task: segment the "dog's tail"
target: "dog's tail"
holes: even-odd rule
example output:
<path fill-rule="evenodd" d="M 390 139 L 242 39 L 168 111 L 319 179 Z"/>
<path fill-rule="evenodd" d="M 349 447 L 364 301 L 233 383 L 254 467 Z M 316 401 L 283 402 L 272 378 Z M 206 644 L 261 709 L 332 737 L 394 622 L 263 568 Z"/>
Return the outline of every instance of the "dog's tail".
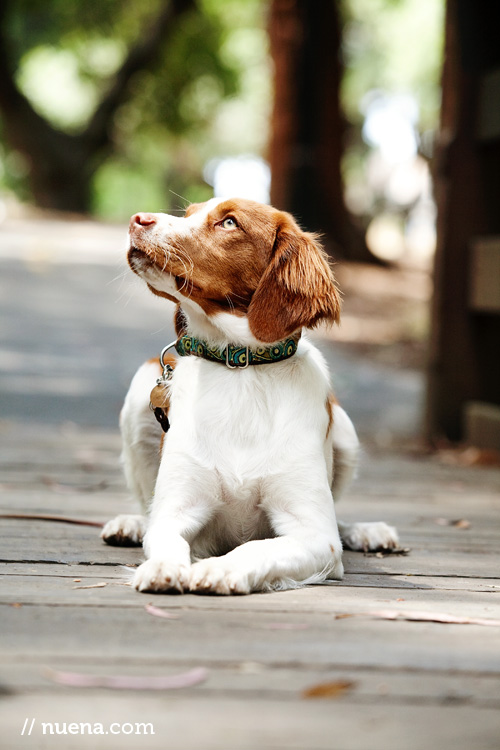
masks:
<path fill-rule="evenodd" d="M 338 404 L 334 404 L 333 409 L 333 433 L 332 440 L 334 457 L 333 472 L 332 492 L 334 500 L 338 501 L 352 481 L 357 470 L 360 445 L 354 426 L 347 414 Z"/>

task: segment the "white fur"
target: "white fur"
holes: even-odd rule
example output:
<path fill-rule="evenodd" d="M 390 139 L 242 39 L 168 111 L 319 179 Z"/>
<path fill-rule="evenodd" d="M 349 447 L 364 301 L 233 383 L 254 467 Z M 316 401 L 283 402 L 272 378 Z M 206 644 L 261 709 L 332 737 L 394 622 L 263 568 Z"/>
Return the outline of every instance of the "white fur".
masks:
<path fill-rule="evenodd" d="M 134 585 L 139 591 L 189 591 L 227 594 L 290 587 L 342 577 L 341 544 L 331 491 L 337 500 L 352 478 L 357 460 L 358 440 L 350 419 L 340 406 L 333 406 L 333 426 L 329 424 L 327 403 L 330 387 L 327 367 L 321 354 L 303 335 L 296 354 L 286 361 L 236 370 L 196 357 L 182 357 L 176 366 L 170 388 L 169 428 L 159 461 L 159 429 L 149 409 L 149 394 L 159 372 L 153 364 L 143 365 L 133 380 L 121 416 L 124 468 L 130 491 L 149 513 L 143 543 L 147 560 L 136 571 Z M 187 316 L 190 334 L 224 346 L 228 343 L 256 344 L 245 317 L 223 312 L 209 318 L 198 305 L 174 290 Z M 394 546 L 398 538 L 389 526 L 355 525 L 343 525 L 351 547 Z M 102 530 L 105 541 L 131 532 L 137 540 L 145 530 L 140 517 L 119 516 Z M 206 216 L 206 208 L 187 219 L 162 216 L 154 232 L 184 232 Z M 149 270 L 141 276 L 157 288 L 170 282 L 166 273 L 159 279 Z"/>

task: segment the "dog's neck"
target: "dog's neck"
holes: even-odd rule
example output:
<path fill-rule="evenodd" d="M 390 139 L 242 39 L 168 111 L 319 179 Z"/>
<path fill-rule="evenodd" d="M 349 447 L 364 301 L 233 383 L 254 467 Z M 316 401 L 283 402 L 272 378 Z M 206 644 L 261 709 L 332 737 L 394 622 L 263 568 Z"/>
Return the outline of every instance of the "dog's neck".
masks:
<path fill-rule="evenodd" d="M 297 352 L 298 337 L 292 337 L 271 345 L 252 348 L 248 346 L 228 345 L 224 348 L 210 346 L 204 341 L 189 335 L 185 335 L 178 339 L 175 345 L 177 353 L 181 356 L 193 356 L 225 365 L 230 369 L 245 369 L 250 366 L 265 365 L 281 362 L 293 356 Z"/>
<path fill-rule="evenodd" d="M 224 349 L 229 345 L 241 347 L 249 347 L 253 349 L 269 346 L 269 342 L 263 342 L 256 338 L 250 330 L 246 316 L 222 311 L 210 317 L 200 310 L 197 304 L 188 302 L 182 306 L 186 324 L 183 332 L 204 342 L 209 346 Z"/>

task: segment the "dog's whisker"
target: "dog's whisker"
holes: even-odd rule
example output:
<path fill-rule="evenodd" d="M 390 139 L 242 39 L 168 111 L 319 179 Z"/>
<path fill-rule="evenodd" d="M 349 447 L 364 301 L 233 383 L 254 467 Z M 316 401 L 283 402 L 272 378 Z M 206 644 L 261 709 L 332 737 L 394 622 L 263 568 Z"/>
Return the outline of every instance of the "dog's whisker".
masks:
<path fill-rule="evenodd" d="M 183 201 L 184 201 L 185 205 L 186 206 L 190 205 L 191 201 L 185 197 L 181 195 L 170 189 L 169 188 L 169 192 L 173 195 L 177 196 L 179 198 Z"/>

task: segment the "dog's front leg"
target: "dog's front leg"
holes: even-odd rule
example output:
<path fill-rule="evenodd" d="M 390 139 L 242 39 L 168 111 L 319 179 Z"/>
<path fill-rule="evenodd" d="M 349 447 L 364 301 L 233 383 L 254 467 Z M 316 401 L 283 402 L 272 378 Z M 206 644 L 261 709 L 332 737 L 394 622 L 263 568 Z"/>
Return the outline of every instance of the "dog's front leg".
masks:
<path fill-rule="evenodd" d="M 189 589 L 196 592 L 212 592 L 221 594 L 244 593 L 261 590 L 293 588 L 309 582 L 320 582 L 328 578 L 341 579 L 343 574 L 341 558 L 342 548 L 339 536 L 331 494 L 326 477 L 321 485 L 313 486 L 303 481 L 303 477 L 298 477 L 296 482 L 291 476 L 267 481 L 261 505 L 266 511 L 276 537 L 246 542 L 225 555 L 202 560 L 190 566 Z"/>
<path fill-rule="evenodd" d="M 133 584 L 140 591 L 160 592 L 175 591 L 183 592 L 188 586 L 191 562 L 190 553 L 190 543 L 210 518 L 217 504 L 217 494 L 213 475 L 209 471 L 197 466 L 187 457 L 178 454 L 173 456 L 163 456 L 159 472 L 147 530 L 144 537 L 143 545 L 147 559 L 136 571 Z"/>

